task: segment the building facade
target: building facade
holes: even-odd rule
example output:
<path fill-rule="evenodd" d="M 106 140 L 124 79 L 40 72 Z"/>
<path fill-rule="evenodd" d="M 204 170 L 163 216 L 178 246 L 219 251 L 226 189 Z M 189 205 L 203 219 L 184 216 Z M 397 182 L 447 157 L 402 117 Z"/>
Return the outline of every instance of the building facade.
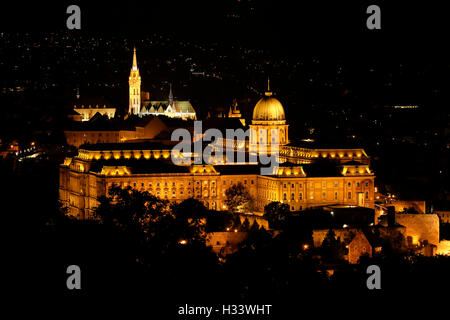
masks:
<path fill-rule="evenodd" d="M 254 164 L 230 165 L 189 165 L 179 166 L 172 163 L 171 158 L 172 146 L 153 143 L 132 144 L 120 143 L 118 144 L 102 144 L 87 146 L 80 150 L 76 157 L 67 159 L 60 167 L 60 200 L 68 207 L 71 214 L 80 218 L 90 218 L 98 202 L 98 198 L 107 194 L 109 189 L 114 185 L 125 187 L 129 186 L 138 190 L 147 191 L 156 196 L 175 202 L 179 202 L 192 197 L 201 200 L 208 208 L 218 210 L 226 209 L 224 192 L 234 184 L 241 183 L 248 189 L 255 202 L 255 213 L 262 213 L 265 205 L 273 201 L 287 203 L 293 211 L 304 210 L 308 208 L 336 204 L 374 208 L 374 176 L 367 165 L 354 163 L 337 167 L 334 176 L 320 176 L 307 165 L 301 165 L 284 163 L 276 166 L 272 175 L 260 175 L 260 165 Z"/>

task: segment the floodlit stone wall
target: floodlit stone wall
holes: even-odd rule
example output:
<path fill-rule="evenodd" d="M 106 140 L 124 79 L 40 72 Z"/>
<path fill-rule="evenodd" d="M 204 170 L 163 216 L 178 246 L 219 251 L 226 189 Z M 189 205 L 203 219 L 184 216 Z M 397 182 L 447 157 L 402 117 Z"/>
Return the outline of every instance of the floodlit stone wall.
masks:
<path fill-rule="evenodd" d="M 405 238 L 411 237 L 412 243 L 417 244 L 426 240 L 431 244 L 438 245 L 439 243 L 439 217 L 435 214 L 396 214 L 395 219 L 397 223 L 406 227 Z"/>

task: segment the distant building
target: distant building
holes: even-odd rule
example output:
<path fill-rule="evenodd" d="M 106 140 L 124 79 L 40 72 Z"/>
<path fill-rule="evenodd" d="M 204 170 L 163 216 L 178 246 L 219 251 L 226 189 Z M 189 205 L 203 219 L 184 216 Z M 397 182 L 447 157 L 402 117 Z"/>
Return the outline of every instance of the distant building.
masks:
<path fill-rule="evenodd" d="M 90 121 L 80 123 L 72 129 L 65 131 L 68 143 L 80 148 L 78 155 L 67 159 L 60 167 L 60 199 L 69 209 L 70 214 L 82 218 L 90 218 L 98 202 L 98 198 L 107 194 L 112 185 L 127 186 L 147 191 L 158 197 L 177 202 L 193 197 L 202 201 L 209 209 L 226 210 L 226 190 L 237 183 L 242 183 L 253 197 L 256 209 L 254 213 L 262 214 L 264 206 L 272 202 L 280 202 L 288 204 L 291 211 L 299 211 L 314 207 L 336 205 L 374 208 L 374 174 L 370 168 L 370 160 L 363 149 L 320 149 L 299 147 L 290 143 L 284 109 L 279 100 L 273 97 L 269 85 L 267 93 L 255 104 L 249 135 L 245 140 L 225 139 L 216 142 L 234 150 L 239 149 L 245 156 L 270 153 L 281 150 L 269 175 L 261 175 L 262 164 L 249 157 L 239 162 L 220 159 L 216 156 L 203 164 L 193 164 L 175 165 L 171 159 L 173 147 L 179 141 L 171 141 L 171 128 L 186 128 L 190 130 L 193 141 L 200 139 L 205 133 L 192 134 L 192 119 L 196 119 L 195 112 L 190 104 L 175 100 L 170 89 L 168 101 L 152 101 L 146 92 L 144 101 L 140 100 L 143 95 L 140 88 L 141 80 L 137 66 L 136 51 L 134 51 L 132 67 L 129 80 L 130 88 L 129 116 L 124 120 L 108 120 L 97 113 Z M 229 129 L 246 129 L 235 103 L 228 117 L 205 120 L 203 129 L 216 128 L 223 132 Z M 203 155 L 194 150 L 174 155 L 188 160 L 198 159 Z M 201 147 L 214 146 L 213 142 L 204 142 Z"/>
<path fill-rule="evenodd" d="M 129 109 L 128 113 L 131 115 L 137 115 L 141 116 L 150 115 L 158 116 L 163 115 L 171 118 L 190 119 L 196 119 L 196 113 L 190 101 L 184 100 L 178 100 L 174 99 L 171 84 L 169 92 L 168 100 L 150 100 L 150 93 L 148 92 L 141 91 L 141 78 L 137 64 L 136 50 L 134 47 L 133 56 L 133 61 L 129 79 Z"/>
<path fill-rule="evenodd" d="M 77 115 L 72 114 L 72 119 L 76 121 L 88 121 L 97 114 L 104 115 L 108 117 L 110 119 L 114 118 L 116 110 L 116 108 L 110 107 L 105 106 L 107 105 L 99 106 L 98 104 L 94 105 L 86 105 L 83 104 L 79 105 L 74 105 L 74 106 L 73 110 L 81 116 L 79 117 L 75 116 Z"/>
<path fill-rule="evenodd" d="M 119 119 L 108 120 L 98 115 L 87 122 L 79 123 L 75 123 L 69 128 L 64 131 L 67 144 L 78 148 L 84 144 L 111 143 L 119 143 L 132 140 L 141 139 L 153 139 L 164 132 L 168 133 L 166 138 L 170 137 L 170 132 L 181 126 L 188 127 L 191 125 L 185 122 L 180 123 L 181 120 L 171 119 L 164 117 L 158 117 L 130 118 L 125 120 Z"/>
<path fill-rule="evenodd" d="M 244 127 L 245 125 L 245 121 L 244 117 L 243 119 L 240 111 L 238 108 L 238 104 L 236 98 L 235 100 L 234 98 L 233 103 L 229 110 L 228 117 L 229 118 L 238 118 L 241 122 Z"/>

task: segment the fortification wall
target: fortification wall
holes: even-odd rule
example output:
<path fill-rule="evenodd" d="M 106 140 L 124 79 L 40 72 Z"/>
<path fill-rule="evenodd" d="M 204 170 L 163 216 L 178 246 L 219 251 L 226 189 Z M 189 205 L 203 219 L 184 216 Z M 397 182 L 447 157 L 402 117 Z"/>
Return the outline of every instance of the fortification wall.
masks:
<path fill-rule="evenodd" d="M 395 214 L 395 220 L 397 223 L 406 227 L 405 236 L 406 238 L 410 236 L 412 238 L 413 244 L 417 244 L 427 239 L 430 244 L 439 245 L 439 217 L 435 214 Z"/>

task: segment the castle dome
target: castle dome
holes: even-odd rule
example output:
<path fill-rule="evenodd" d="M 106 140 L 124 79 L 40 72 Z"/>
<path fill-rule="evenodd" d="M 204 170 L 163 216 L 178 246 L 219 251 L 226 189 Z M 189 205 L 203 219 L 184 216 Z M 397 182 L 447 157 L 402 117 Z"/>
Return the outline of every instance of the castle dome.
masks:
<path fill-rule="evenodd" d="M 279 100 L 273 97 L 271 91 L 265 93 L 265 96 L 258 101 L 253 111 L 253 121 L 281 121 L 285 120 L 285 114 L 284 109 L 282 105 Z"/>

